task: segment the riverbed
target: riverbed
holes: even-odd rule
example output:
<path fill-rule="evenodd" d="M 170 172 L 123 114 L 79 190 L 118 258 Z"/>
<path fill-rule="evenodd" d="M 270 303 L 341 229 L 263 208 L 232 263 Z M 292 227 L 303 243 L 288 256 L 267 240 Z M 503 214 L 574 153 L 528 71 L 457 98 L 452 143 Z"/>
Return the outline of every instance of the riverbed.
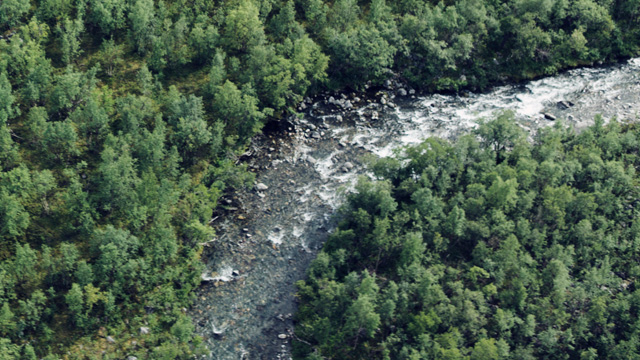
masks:
<path fill-rule="evenodd" d="M 197 292 L 197 299 L 191 311 L 198 332 L 210 350 L 209 359 L 289 359 L 295 309 L 295 282 L 304 278 L 306 270 L 335 225 L 336 213 L 344 197 L 359 176 L 367 176 L 366 157 L 390 156 L 404 146 L 415 144 L 431 136 L 452 139 L 473 129 L 480 118 L 491 118 L 497 111 L 512 110 L 523 129 L 533 136 L 538 128 L 561 122 L 579 130 L 591 124 L 595 115 L 600 113 L 607 121 L 615 116 L 620 122 L 637 121 L 640 115 L 640 59 L 636 58 L 614 66 L 577 69 L 529 82 L 498 87 L 487 93 L 475 94 L 418 96 L 410 89 L 391 82 L 360 99 L 357 94 L 326 95 L 304 103 L 299 116 L 292 117 L 275 131 L 268 131 L 254 139 L 244 159 L 256 174 L 256 187 L 242 191 L 222 200 L 224 210 L 217 213 L 212 222 L 218 236 L 206 249 L 204 259 L 207 266 L 206 280 Z"/>

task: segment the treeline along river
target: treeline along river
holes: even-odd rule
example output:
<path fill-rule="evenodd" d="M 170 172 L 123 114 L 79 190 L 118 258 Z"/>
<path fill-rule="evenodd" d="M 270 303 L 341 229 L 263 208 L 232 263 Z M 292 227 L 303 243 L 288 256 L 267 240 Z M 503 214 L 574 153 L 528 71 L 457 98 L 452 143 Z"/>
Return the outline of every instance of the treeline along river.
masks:
<path fill-rule="evenodd" d="M 419 96 L 411 89 L 390 80 L 379 89 L 369 89 L 368 95 L 342 94 L 308 99 L 300 108 L 301 113 L 275 131 L 267 131 L 253 140 L 252 145 L 243 158 L 257 174 L 256 187 L 221 200 L 226 209 L 211 220 L 219 236 L 207 246 L 207 269 L 192 312 L 197 330 L 205 339 L 212 359 L 288 359 L 294 324 L 292 318 L 296 308 L 294 282 L 304 278 L 307 267 L 335 225 L 333 220 L 344 193 L 352 187 L 358 176 L 367 175 L 365 164 L 367 156 L 388 156 L 405 145 L 416 144 L 431 136 L 451 139 L 474 128 L 478 118 L 490 118 L 497 111 L 511 109 L 524 130 L 532 134 L 540 127 L 553 125 L 557 120 L 579 129 L 589 125 L 598 113 L 608 120 L 614 117 L 621 121 L 637 121 L 640 111 L 640 59 L 636 58 L 614 66 L 576 69 L 558 75 L 529 82 L 498 87 L 487 93 Z"/>

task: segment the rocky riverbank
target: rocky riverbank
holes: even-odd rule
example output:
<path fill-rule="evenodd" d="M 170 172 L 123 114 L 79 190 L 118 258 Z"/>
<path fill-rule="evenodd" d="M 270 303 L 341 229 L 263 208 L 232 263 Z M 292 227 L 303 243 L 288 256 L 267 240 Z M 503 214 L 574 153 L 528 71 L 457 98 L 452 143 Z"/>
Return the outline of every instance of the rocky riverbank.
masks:
<path fill-rule="evenodd" d="M 256 186 L 222 200 L 226 209 L 212 223 L 219 235 L 219 239 L 211 243 L 205 254 L 208 270 L 191 313 L 196 322 L 196 331 L 202 335 L 211 351 L 210 359 L 288 359 L 295 311 L 295 281 L 304 278 L 306 269 L 334 226 L 334 214 L 344 194 L 358 176 L 366 173 L 362 162 L 365 155 L 387 156 L 402 146 L 417 143 L 429 136 L 453 138 L 474 128 L 477 118 L 490 116 L 499 109 L 512 109 L 524 129 L 532 134 L 540 127 L 550 125 L 563 118 L 566 124 L 579 128 L 589 125 L 596 114 L 634 121 L 640 112 L 640 60 L 634 59 L 627 63 L 606 68 L 580 69 L 525 84 L 503 86 L 484 94 L 418 96 L 411 89 L 390 81 L 382 87 L 368 89 L 366 95 L 352 94 L 326 95 L 306 100 L 300 107 L 301 116 L 291 118 L 276 131 L 268 131 L 255 139 L 245 160 L 257 175 Z"/>

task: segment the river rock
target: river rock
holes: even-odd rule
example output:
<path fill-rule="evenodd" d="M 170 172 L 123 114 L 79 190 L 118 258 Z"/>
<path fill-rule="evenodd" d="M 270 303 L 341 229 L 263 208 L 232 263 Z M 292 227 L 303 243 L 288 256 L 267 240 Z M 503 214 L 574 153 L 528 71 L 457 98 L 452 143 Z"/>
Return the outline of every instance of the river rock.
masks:
<path fill-rule="evenodd" d="M 407 92 L 404 88 L 400 88 L 397 92 L 398 95 L 401 96 L 407 96 Z"/>
<path fill-rule="evenodd" d="M 315 139 L 319 139 L 321 138 L 321 134 L 319 132 L 315 131 L 311 133 L 311 137 Z"/>
<path fill-rule="evenodd" d="M 288 338 L 288 335 L 286 334 L 280 334 L 279 333 L 278 338 L 283 340 Z"/>
<path fill-rule="evenodd" d="M 352 101 L 346 100 L 342 105 L 344 109 L 349 110 L 351 110 L 353 107 L 352 103 L 350 102 Z"/>
<path fill-rule="evenodd" d="M 129 356 L 128 355 L 127 360 L 137 360 L 139 359 L 135 356 Z"/>
<path fill-rule="evenodd" d="M 343 117 L 341 115 L 337 115 L 336 117 L 336 121 L 341 122 L 343 121 Z"/>
<path fill-rule="evenodd" d="M 232 273 L 233 276 L 239 276 L 240 274 L 241 273 L 237 270 L 233 270 Z"/>
<path fill-rule="evenodd" d="M 382 105 L 386 105 L 387 103 L 387 99 L 384 97 L 383 96 L 380 100 L 380 102 Z"/>
<path fill-rule="evenodd" d="M 308 162 L 313 165 L 314 164 L 316 164 L 317 160 L 311 156 L 309 155 L 307 155 L 305 159 Z"/>
<path fill-rule="evenodd" d="M 268 189 L 268 186 L 263 183 L 258 183 L 257 185 L 256 183 L 255 189 L 259 191 L 264 191 Z"/>
<path fill-rule="evenodd" d="M 354 167 L 353 163 L 349 162 L 347 162 L 344 164 L 344 168 L 347 170 L 350 170 L 354 168 Z"/>
<path fill-rule="evenodd" d="M 557 107 L 562 110 L 567 109 L 573 106 L 574 105 L 572 102 L 563 100 L 564 101 L 560 101 L 557 103 Z"/>
<path fill-rule="evenodd" d="M 114 338 L 110 336 L 107 336 L 106 339 L 107 342 L 112 343 L 112 344 L 116 342 Z"/>
<path fill-rule="evenodd" d="M 146 335 L 150 333 L 150 329 L 147 327 L 140 327 L 139 331 L 141 335 Z"/>
<path fill-rule="evenodd" d="M 556 120 L 556 116 L 550 113 L 543 113 L 543 115 L 545 119 L 553 121 Z"/>
<path fill-rule="evenodd" d="M 414 89 L 410 89 L 409 92 L 410 95 L 415 95 L 416 91 Z"/>

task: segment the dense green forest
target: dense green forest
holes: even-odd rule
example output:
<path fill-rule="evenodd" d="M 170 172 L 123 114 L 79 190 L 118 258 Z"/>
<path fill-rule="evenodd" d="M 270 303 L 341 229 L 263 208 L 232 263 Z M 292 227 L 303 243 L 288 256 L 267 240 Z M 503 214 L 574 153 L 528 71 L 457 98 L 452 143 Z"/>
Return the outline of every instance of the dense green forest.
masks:
<path fill-rule="evenodd" d="M 143 359 L 189 358 L 204 350 L 186 313 L 201 275 L 201 244 L 215 236 L 208 224 L 220 196 L 252 182 L 254 176 L 236 161 L 250 139 L 266 123 L 290 114 L 304 96 L 328 89 L 359 88 L 396 76 L 423 90 L 482 89 L 497 81 L 525 79 L 569 67 L 637 55 L 640 42 L 640 4 L 635 0 L 598 0 L 436 1 L 276 0 L 187 1 L 173 0 L 1 0 L 0 9 L 0 359 L 81 358 L 121 359 L 131 355 Z M 380 253 L 380 266 L 390 266 L 384 260 L 387 251 Z M 593 228 L 607 230 L 599 221 L 592 220 Z M 371 342 L 368 337 L 358 340 L 360 348 Z"/>
<path fill-rule="evenodd" d="M 526 140 L 508 112 L 494 120 L 482 123 L 474 134 L 461 137 L 454 145 L 440 139 L 429 139 L 419 146 L 408 148 L 394 158 L 378 160 L 370 166 L 378 180 L 361 179 L 342 210 L 342 221 L 310 268 L 307 280 L 298 283 L 301 304 L 297 317 L 295 353 L 299 359 L 640 359 L 640 290 L 635 286 L 640 276 L 640 223 L 639 219 L 640 191 L 638 180 L 640 128 L 611 122 L 607 127 L 599 117 L 594 126 L 578 135 L 561 125 L 538 132 L 532 144 Z"/>

